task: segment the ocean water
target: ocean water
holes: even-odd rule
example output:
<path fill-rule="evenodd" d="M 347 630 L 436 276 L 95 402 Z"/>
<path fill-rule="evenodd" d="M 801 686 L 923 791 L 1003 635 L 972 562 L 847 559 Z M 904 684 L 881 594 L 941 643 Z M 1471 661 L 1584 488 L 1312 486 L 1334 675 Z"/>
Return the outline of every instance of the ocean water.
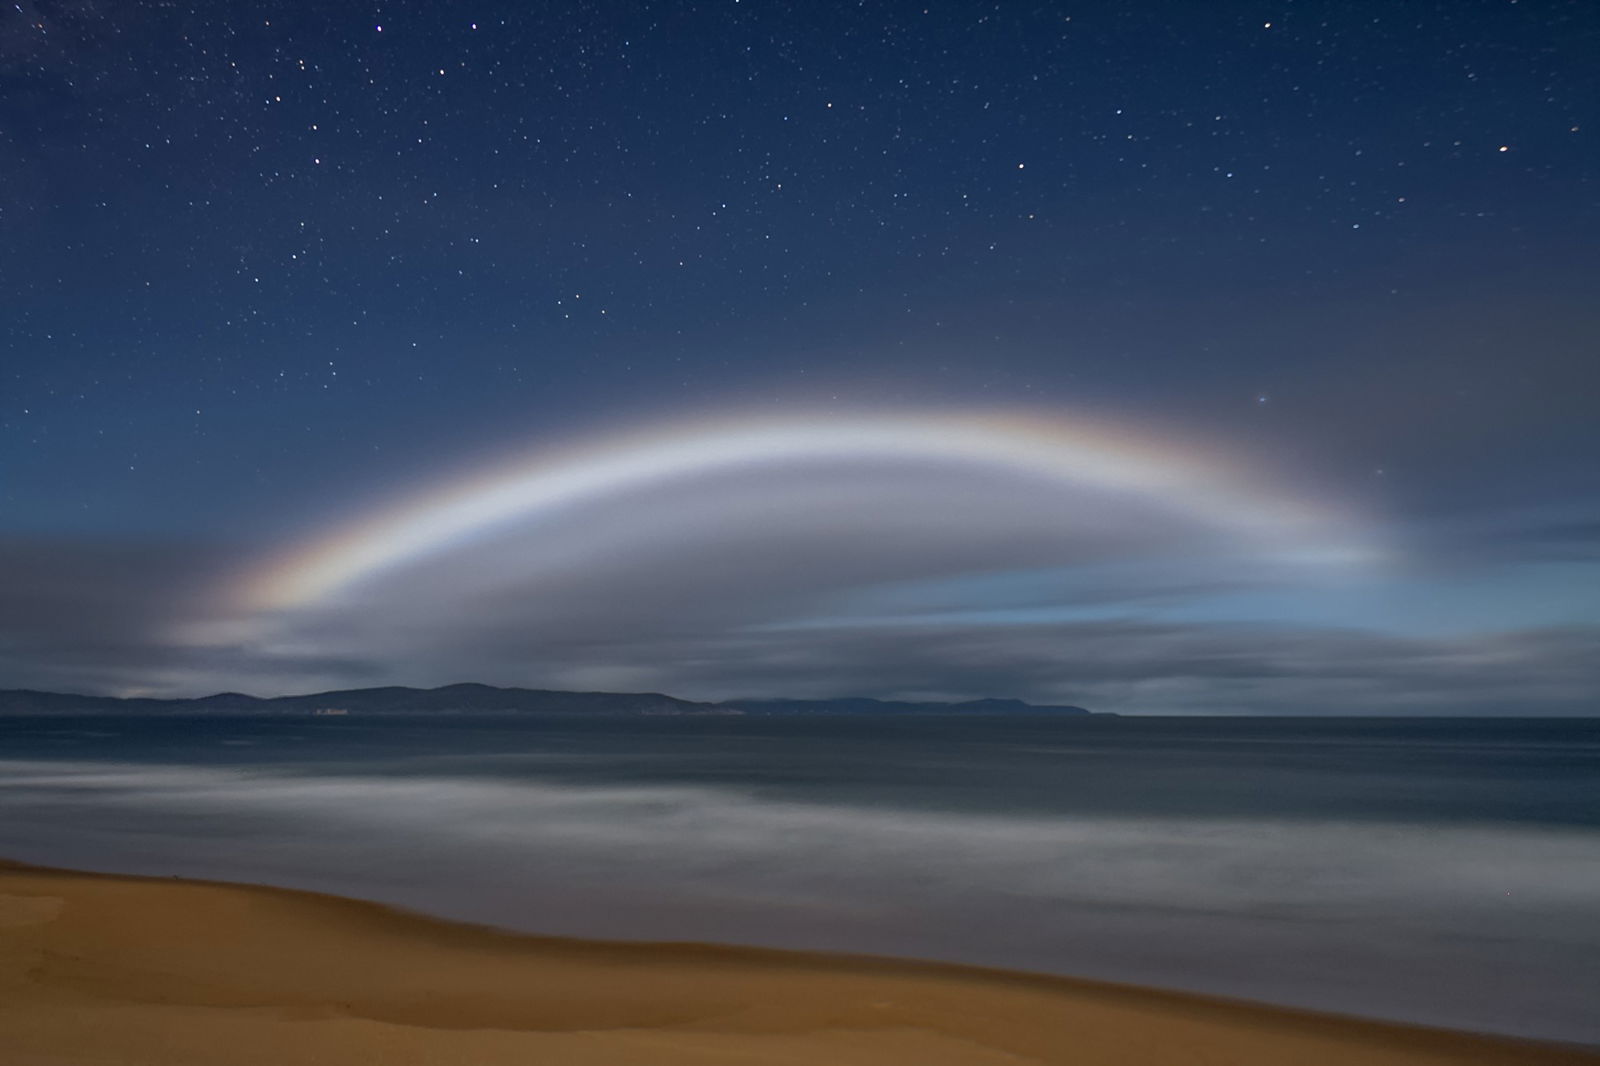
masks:
<path fill-rule="evenodd" d="M 1460 1028 L 1600 1044 L 1600 720 L 1001 718 L 298 718 L 0 719 L 0 856 L 42 864 L 271 883 L 380 900 L 431 913 L 541 933 L 634 939 L 718 941 L 952 960 L 1124 981 Z"/>

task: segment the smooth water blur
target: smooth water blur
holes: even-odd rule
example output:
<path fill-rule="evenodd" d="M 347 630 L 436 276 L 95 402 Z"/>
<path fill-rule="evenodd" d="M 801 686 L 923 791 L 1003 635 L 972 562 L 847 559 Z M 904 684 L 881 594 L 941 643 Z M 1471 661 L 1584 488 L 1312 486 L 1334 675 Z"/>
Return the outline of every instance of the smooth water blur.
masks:
<path fill-rule="evenodd" d="M 950 959 L 1131 981 L 1468 1028 L 1600 1042 L 1600 722 L 1589 720 L 1003 718 L 314 718 L 0 719 L 0 854 L 35 863 L 255 881 L 343 893 L 526 930 L 586 936 L 727 941 Z"/>

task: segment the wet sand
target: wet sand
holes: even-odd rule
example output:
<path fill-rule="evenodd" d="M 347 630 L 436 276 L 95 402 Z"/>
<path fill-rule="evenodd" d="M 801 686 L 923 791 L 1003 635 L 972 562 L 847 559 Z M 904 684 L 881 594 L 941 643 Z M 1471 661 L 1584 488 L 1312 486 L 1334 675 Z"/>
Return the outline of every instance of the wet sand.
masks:
<path fill-rule="evenodd" d="M 1600 1063 L 1600 1052 L 1341 1018 L 1138 988 L 967 967 L 707 945 L 612 943 L 526 936 L 430 919 L 365 902 L 263 887 L 78 873 L 0 864 L 0 1057 L 8 1066 L 248 1064 L 524 1064 L 590 1066 L 965 1064 L 1293 1066 Z"/>

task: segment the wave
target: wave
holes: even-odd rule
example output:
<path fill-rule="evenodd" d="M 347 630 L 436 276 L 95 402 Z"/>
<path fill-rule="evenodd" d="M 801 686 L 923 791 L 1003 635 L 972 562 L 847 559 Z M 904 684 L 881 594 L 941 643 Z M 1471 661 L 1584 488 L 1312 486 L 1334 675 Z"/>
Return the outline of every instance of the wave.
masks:
<path fill-rule="evenodd" d="M 543 933 L 640 939 L 708 940 L 931 957 L 1166 985 L 1326 1009 L 1563 1039 L 1600 1040 L 1600 1029 L 1579 990 L 1592 984 L 1600 948 L 1600 837 L 1587 831 L 1520 825 L 1246 818 L 1193 818 L 930 812 L 839 803 L 777 801 L 736 786 L 585 785 L 441 775 L 409 776 L 30 760 L 0 761 L 0 851 L 24 860 L 122 871 L 256 881 L 371 898 L 444 915 Z"/>

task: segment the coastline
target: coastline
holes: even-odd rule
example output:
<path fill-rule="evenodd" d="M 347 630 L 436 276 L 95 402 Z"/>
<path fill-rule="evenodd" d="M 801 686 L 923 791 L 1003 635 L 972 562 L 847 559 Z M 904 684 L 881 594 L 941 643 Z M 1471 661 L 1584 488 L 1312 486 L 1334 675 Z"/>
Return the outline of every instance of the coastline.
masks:
<path fill-rule="evenodd" d="M 47 869 L 0 862 L 0 1045 L 17 1066 L 96 1062 L 136 1064 L 349 1062 L 497 1064 L 515 1062 L 671 1066 L 705 1063 L 838 1064 L 1164 1063 L 1439 1064 L 1600 1064 L 1600 1050 L 1392 1024 L 1101 982 L 937 963 L 700 944 L 603 942 L 533 936 L 444 921 L 364 901 L 271 887 Z"/>

